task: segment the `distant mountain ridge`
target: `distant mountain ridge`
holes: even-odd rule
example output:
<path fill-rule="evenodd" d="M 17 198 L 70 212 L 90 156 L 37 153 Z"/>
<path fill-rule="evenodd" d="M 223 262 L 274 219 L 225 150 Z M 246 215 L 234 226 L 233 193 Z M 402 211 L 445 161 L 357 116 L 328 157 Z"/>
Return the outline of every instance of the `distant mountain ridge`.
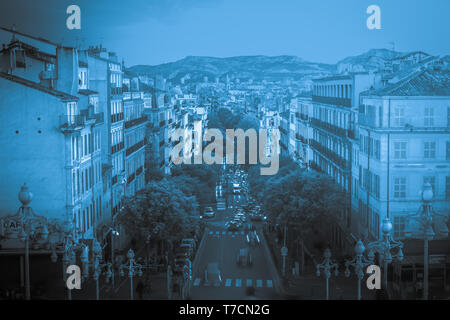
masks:
<path fill-rule="evenodd" d="M 204 56 L 189 56 L 177 61 L 153 66 L 149 65 L 138 65 L 130 67 L 128 70 L 134 73 L 141 74 L 146 74 L 151 76 L 160 75 L 173 82 L 179 82 L 182 78 L 194 81 L 203 81 L 204 77 L 208 77 L 208 81 L 214 81 L 217 76 L 221 81 L 225 80 L 227 76 L 243 80 L 251 78 L 257 80 L 285 79 L 289 78 L 293 80 L 309 80 L 313 78 L 322 77 L 333 74 L 348 72 L 358 72 L 374 70 L 384 66 L 384 62 L 391 59 L 406 54 L 386 49 L 372 49 L 367 52 L 357 56 L 348 57 L 333 64 L 310 62 L 296 56 L 285 55 L 277 56 L 265 56 L 261 55 L 249 56 L 238 56 L 225 58 L 221 58 Z"/>

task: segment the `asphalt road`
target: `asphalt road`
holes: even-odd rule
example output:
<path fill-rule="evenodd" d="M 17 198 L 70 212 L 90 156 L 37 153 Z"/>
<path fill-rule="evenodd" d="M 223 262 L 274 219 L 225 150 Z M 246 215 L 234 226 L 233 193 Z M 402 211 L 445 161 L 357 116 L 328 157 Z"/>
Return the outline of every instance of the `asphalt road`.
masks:
<path fill-rule="evenodd" d="M 236 207 L 245 203 L 245 196 L 234 196 L 227 193 L 222 196 L 228 196 L 228 201 L 229 207 L 225 209 L 225 199 L 219 197 L 218 202 L 218 210 L 216 216 L 208 221 L 208 228 L 204 244 L 198 253 L 196 268 L 193 272 L 191 295 L 192 300 L 199 299 L 212 300 L 216 299 L 235 300 L 247 299 L 249 298 L 246 294 L 246 287 L 251 286 L 255 288 L 255 299 L 277 299 L 279 298 L 274 288 L 274 278 L 268 266 L 267 259 L 271 259 L 271 257 L 267 257 L 262 246 L 257 246 L 249 247 L 245 241 L 246 233 L 243 227 L 238 231 L 233 232 L 226 230 L 225 223 L 233 217 Z M 218 263 L 222 276 L 222 284 L 218 287 L 204 285 L 204 271 L 208 263 Z M 245 266 L 241 267 L 237 265 L 237 257 L 239 249 L 248 247 L 253 259 L 253 264 L 250 266 Z M 257 230 L 259 235 L 262 233 Z"/>

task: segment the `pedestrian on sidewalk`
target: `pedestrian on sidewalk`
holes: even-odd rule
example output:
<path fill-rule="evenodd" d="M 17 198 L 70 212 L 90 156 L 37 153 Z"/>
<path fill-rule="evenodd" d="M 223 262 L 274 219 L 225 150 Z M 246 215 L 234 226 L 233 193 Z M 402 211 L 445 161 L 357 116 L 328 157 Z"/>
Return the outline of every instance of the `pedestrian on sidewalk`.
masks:
<path fill-rule="evenodd" d="M 136 287 L 136 291 L 138 295 L 139 299 L 139 300 L 143 300 L 143 296 L 144 288 L 143 282 L 140 280 L 137 285 Z"/>

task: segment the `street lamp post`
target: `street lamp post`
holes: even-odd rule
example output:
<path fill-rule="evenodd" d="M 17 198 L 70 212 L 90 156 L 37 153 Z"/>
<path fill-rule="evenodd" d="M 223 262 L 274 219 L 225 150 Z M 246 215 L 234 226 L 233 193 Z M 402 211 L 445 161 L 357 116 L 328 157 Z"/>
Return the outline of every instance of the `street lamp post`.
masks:
<path fill-rule="evenodd" d="M 388 284 L 387 269 L 389 264 L 392 263 L 393 259 L 397 259 L 397 261 L 402 261 L 404 256 L 402 251 L 403 243 L 392 238 L 391 231 L 393 226 L 389 218 L 385 218 L 383 222 L 381 229 L 383 233 L 382 239 L 377 241 L 371 242 L 368 245 L 369 251 L 368 255 L 368 259 L 373 262 L 375 257 L 375 252 L 379 253 L 380 260 L 383 261 L 384 279 L 384 287 L 386 291 L 388 288 Z M 397 253 L 393 254 L 391 252 L 393 249 L 397 249 Z"/>
<path fill-rule="evenodd" d="M 324 259 L 322 263 L 316 265 L 317 269 L 316 276 L 320 276 L 321 272 L 320 271 L 322 268 L 325 274 L 326 284 L 326 300 L 329 300 L 329 280 L 331 276 L 331 273 L 334 269 L 335 276 L 338 276 L 339 274 L 338 268 L 338 264 L 331 260 L 331 252 L 329 248 L 327 248 L 324 253 Z"/>
<path fill-rule="evenodd" d="M 361 282 L 364 277 L 364 267 L 365 267 L 373 263 L 368 259 L 363 256 L 365 248 L 361 240 L 358 240 L 356 244 L 354 249 L 355 253 L 355 257 L 351 260 L 347 260 L 345 263 L 346 268 L 345 272 L 345 276 L 348 277 L 350 276 L 350 271 L 349 267 L 352 266 L 358 279 L 358 294 L 357 299 L 361 301 Z"/>
<path fill-rule="evenodd" d="M 127 254 L 128 262 L 129 263 L 121 264 L 119 268 L 120 276 L 124 276 L 125 274 L 124 270 L 127 269 L 128 271 L 128 276 L 130 280 L 130 299 L 134 301 L 133 279 L 134 276 L 136 275 L 140 277 L 143 275 L 143 271 L 141 270 L 146 267 L 137 263 L 135 260 L 135 255 L 134 251 L 130 248 Z"/>
<path fill-rule="evenodd" d="M 30 242 L 34 243 L 47 240 L 49 235 L 47 219 L 34 213 L 33 209 L 29 205 L 34 195 L 29 190 L 25 182 L 17 196 L 22 204 L 16 214 L 5 218 L 16 222 L 20 229 L 18 233 L 18 238 L 25 243 L 24 247 L 25 281 L 25 294 L 26 300 L 31 300 L 30 279 L 30 266 L 29 250 Z M 11 234 L 7 234 L 8 239 Z M 12 231 L 8 229 L 8 233 Z"/>
<path fill-rule="evenodd" d="M 407 217 L 418 222 L 421 228 L 419 235 L 419 239 L 420 238 L 424 240 L 424 269 L 423 292 L 423 299 L 428 300 L 429 278 L 429 253 L 428 249 L 429 241 L 434 239 L 436 235 L 434 228 L 435 227 L 436 217 L 442 217 L 446 219 L 449 217 L 439 214 L 435 212 L 432 206 L 433 197 L 434 197 L 432 188 L 431 184 L 427 182 L 424 185 L 422 193 L 422 203 L 419 214 L 410 215 Z M 442 237 L 446 238 L 448 235 L 448 229 L 444 222 L 442 225 L 442 229 L 440 230 Z"/>
<path fill-rule="evenodd" d="M 101 274 L 104 273 L 106 274 L 106 281 L 109 282 L 113 275 L 112 268 L 112 263 L 100 263 L 102 259 L 102 249 L 98 241 L 95 238 L 92 245 L 93 255 L 93 260 L 92 264 L 93 268 L 93 278 L 96 283 L 96 300 L 100 300 L 99 279 Z M 83 275 L 86 279 L 89 275 L 89 257 L 88 248 L 86 247 L 83 251 L 81 257 L 80 257 L 83 264 Z"/>

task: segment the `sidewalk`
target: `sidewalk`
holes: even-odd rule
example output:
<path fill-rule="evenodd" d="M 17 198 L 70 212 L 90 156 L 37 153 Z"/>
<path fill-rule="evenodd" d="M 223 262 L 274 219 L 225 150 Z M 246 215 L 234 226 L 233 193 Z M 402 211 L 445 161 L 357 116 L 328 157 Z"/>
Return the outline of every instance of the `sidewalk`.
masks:
<path fill-rule="evenodd" d="M 319 278 L 315 272 L 316 268 L 313 262 L 309 259 L 305 266 L 303 275 L 295 277 L 289 271 L 289 267 L 286 267 L 286 275 L 283 279 L 281 275 L 282 261 L 280 252 L 281 244 L 276 244 L 274 240 L 269 238 L 270 234 L 265 233 L 264 237 L 273 261 L 273 267 L 280 280 L 279 292 L 284 298 L 289 299 L 300 300 L 304 299 L 309 300 L 322 300 L 326 299 L 326 281 L 322 272 Z M 357 300 L 357 277 L 353 274 L 347 279 L 343 274 L 344 271 L 341 266 L 340 275 L 336 278 L 333 274 L 329 280 L 329 300 Z M 363 300 L 375 300 L 377 295 L 375 291 L 368 290 L 366 286 L 365 279 L 361 283 L 361 294 Z"/>

